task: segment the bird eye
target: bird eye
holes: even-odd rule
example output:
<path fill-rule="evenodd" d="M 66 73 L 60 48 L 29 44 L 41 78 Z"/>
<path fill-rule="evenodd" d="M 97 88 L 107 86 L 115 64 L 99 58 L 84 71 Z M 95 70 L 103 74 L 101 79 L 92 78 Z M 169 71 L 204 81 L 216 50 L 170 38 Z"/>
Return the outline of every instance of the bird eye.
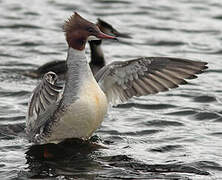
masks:
<path fill-rule="evenodd" d="M 88 32 L 93 33 L 94 31 L 94 29 L 90 27 L 86 30 L 88 30 Z"/>

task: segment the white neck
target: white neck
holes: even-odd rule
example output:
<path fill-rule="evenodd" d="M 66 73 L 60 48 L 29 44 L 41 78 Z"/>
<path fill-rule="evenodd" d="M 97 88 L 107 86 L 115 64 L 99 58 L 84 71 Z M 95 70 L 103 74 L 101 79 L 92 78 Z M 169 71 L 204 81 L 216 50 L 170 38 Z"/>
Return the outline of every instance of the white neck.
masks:
<path fill-rule="evenodd" d="M 80 50 L 74 49 L 70 47 L 68 50 L 68 56 L 66 62 L 67 62 L 67 66 L 71 65 L 71 66 L 75 64 L 79 64 L 80 62 L 80 64 L 87 61 L 85 54 L 85 48 L 84 50 Z"/>
<path fill-rule="evenodd" d="M 85 50 L 82 50 L 82 51 L 71 48 L 69 48 L 68 51 L 68 56 L 66 61 L 67 67 L 66 80 L 65 87 L 63 95 L 63 105 L 68 105 L 72 103 L 77 99 L 78 99 L 79 90 L 85 78 L 86 75 L 87 77 L 90 73 L 92 74 L 87 61 L 85 54 Z"/>

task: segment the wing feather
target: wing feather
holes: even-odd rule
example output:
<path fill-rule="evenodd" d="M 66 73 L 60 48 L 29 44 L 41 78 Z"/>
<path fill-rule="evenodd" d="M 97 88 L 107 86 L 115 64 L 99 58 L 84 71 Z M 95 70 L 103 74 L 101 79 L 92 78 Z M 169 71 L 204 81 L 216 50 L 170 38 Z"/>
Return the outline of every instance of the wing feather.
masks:
<path fill-rule="evenodd" d="M 196 74 L 202 73 L 207 67 L 205 62 L 195 61 L 184 59 L 165 57 L 144 57 L 142 58 L 136 59 L 123 62 L 115 62 L 108 65 L 104 67 L 97 73 L 95 77 L 98 83 L 106 95 L 110 103 L 115 104 L 123 102 L 134 96 L 141 96 L 151 94 L 153 94 L 175 88 L 182 84 L 186 84 L 188 82 L 184 79 L 193 79 L 197 77 Z"/>
<path fill-rule="evenodd" d="M 28 112 L 26 123 L 27 127 L 26 130 L 27 134 L 31 137 L 28 138 L 33 138 L 36 134 L 40 133 L 44 125 L 49 119 L 55 111 L 59 102 L 61 98 L 61 94 L 63 93 L 63 87 L 57 85 L 56 82 L 58 78 L 58 76 L 53 72 L 49 72 L 44 75 L 42 80 L 39 84 L 34 90 L 32 94 L 31 99 L 29 103 Z"/>

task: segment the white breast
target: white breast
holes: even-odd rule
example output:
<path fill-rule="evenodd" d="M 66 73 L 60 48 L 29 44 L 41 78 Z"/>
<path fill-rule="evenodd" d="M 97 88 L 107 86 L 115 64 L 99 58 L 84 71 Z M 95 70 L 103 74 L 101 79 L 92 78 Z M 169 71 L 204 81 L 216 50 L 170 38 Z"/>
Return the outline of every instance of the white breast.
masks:
<path fill-rule="evenodd" d="M 50 142 L 57 142 L 67 138 L 79 138 L 86 139 L 90 137 L 95 130 L 99 127 L 102 122 L 107 111 L 107 100 L 105 95 L 95 80 L 93 76 L 92 76 L 87 79 L 85 79 L 83 84 L 80 89 L 78 97 L 80 98 L 69 106 L 63 117 L 59 121 L 57 125 L 53 128 L 53 132 L 49 139 Z"/>

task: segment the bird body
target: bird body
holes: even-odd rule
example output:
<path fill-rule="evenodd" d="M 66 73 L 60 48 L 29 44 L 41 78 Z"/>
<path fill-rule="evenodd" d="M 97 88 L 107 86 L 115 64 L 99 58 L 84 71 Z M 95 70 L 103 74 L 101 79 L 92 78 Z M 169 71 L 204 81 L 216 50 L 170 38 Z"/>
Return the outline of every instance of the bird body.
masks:
<path fill-rule="evenodd" d="M 72 26 L 71 22 L 75 19 L 78 26 L 81 26 L 81 17 L 76 13 L 67 23 L 67 41 L 69 45 L 68 54 L 66 62 L 67 69 L 64 87 L 59 89 L 56 84 L 58 77 L 55 73 L 51 72 L 45 74 L 42 81 L 34 91 L 29 104 L 29 109 L 26 124 L 27 126 L 26 131 L 31 141 L 38 143 L 59 142 L 65 139 L 75 137 L 85 139 L 89 138 L 92 134 L 100 125 L 103 120 L 107 110 L 108 103 L 105 95 L 97 83 L 93 75 L 85 54 L 85 44 L 88 36 L 86 35 L 79 41 L 79 33 L 76 37 L 74 32 L 69 30 L 70 26 Z M 114 38 L 114 37 L 106 35 L 100 32 L 96 26 L 85 20 L 83 20 L 90 28 L 94 28 L 95 34 L 102 38 Z M 69 37 L 73 33 L 75 38 Z"/>
<path fill-rule="evenodd" d="M 97 83 L 92 73 L 88 63 L 86 59 L 84 50 L 80 51 L 70 48 L 68 52 L 74 56 L 69 56 L 68 63 L 68 70 L 67 74 L 69 78 L 73 76 L 71 74 L 75 73 L 78 78 L 73 81 L 73 79 L 68 79 L 65 86 L 63 99 L 61 99 L 61 106 L 55 114 L 55 117 L 60 118 L 56 124 L 52 129 L 54 133 L 49 137 L 48 141 L 60 141 L 67 138 L 78 137 L 84 139 L 88 139 L 92 134 L 100 125 L 103 120 L 105 115 L 107 111 L 107 100 L 105 95 Z M 73 82 L 75 82 L 78 81 L 75 91 L 73 88 L 74 87 Z M 82 61 L 74 61 L 75 58 L 82 59 Z M 76 57 L 77 54 L 81 55 Z M 76 72 L 71 72 L 74 70 Z M 77 67 L 79 68 L 77 71 Z"/>

